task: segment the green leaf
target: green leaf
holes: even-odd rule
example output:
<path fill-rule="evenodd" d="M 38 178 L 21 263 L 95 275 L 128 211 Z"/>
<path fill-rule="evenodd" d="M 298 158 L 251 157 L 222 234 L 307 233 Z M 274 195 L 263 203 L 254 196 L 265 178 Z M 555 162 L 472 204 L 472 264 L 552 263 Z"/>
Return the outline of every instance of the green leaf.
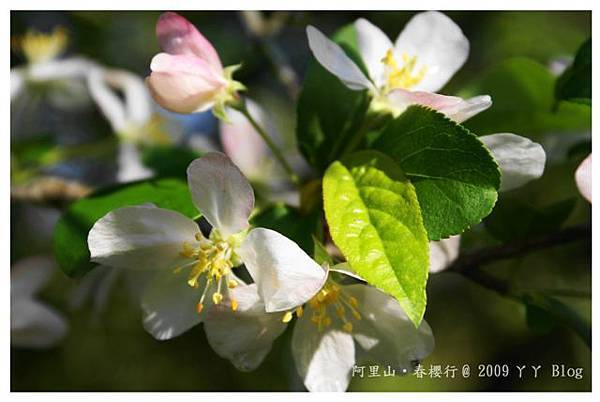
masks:
<path fill-rule="evenodd" d="M 322 67 L 316 60 L 312 60 L 308 68 L 298 102 L 297 111 L 297 140 L 299 148 L 310 164 L 322 173 L 332 161 L 336 160 L 341 153 L 345 144 L 357 133 L 368 107 L 368 97 L 365 91 L 354 91 L 349 89 L 335 76 Z M 350 24 L 341 29 L 334 35 L 333 40 L 342 46 L 348 55 L 360 65 L 363 65 L 358 54 L 354 25 Z"/>
<path fill-rule="evenodd" d="M 158 207 L 177 211 L 191 218 L 197 219 L 200 215 L 192 202 L 186 181 L 176 179 L 156 179 L 115 186 L 99 191 L 70 205 L 57 224 L 54 234 L 54 251 L 58 264 L 67 275 L 74 277 L 82 276 L 97 265 L 90 261 L 90 255 L 87 244 L 88 232 L 96 221 L 110 211 L 121 207 L 149 203 L 153 203 Z"/>
<path fill-rule="evenodd" d="M 314 260 L 320 265 L 322 265 L 325 263 L 330 267 L 334 265 L 334 261 L 327 251 L 324 245 L 313 235 L 313 249 L 314 247 L 313 256 Z"/>
<path fill-rule="evenodd" d="M 531 291 L 522 295 L 522 299 L 528 309 L 532 309 L 537 310 L 538 316 L 540 312 L 546 313 L 546 320 L 553 319 L 555 323 L 565 326 L 572 329 L 585 341 L 588 346 L 591 346 L 591 322 L 581 313 L 567 303 L 553 296 L 548 295 L 541 291 Z M 544 324 L 549 330 L 550 323 Z M 534 322 L 536 325 L 540 322 Z"/>
<path fill-rule="evenodd" d="M 579 49 L 571 66 L 565 70 L 563 74 L 556 80 L 555 93 L 557 101 L 564 100 L 569 100 L 575 102 L 591 105 L 592 91 L 591 83 L 592 75 L 592 41 L 590 37 Z"/>
<path fill-rule="evenodd" d="M 309 255 L 313 255 L 313 243 L 312 236 L 320 230 L 321 213 L 317 211 L 304 216 L 298 209 L 281 203 L 277 203 L 266 208 L 250 219 L 250 223 L 255 227 L 262 227 L 274 230 L 293 240 Z"/>
<path fill-rule="evenodd" d="M 525 58 L 511 58 L 493 67 L 467 90 L 460 93 L 462 97 L 467 97 L 480 94 L 489 94 L 493 101 L 493 106 L 489 109 L 468 120 L 464 125 L 471 130 L 481 135 L 491 134 L 501 132 L 509 132 L 525 134 L 529 136 L 541 135 L 551 132 L 567 132 L 587 130 L 591 127 L 591 112 L 589 106 L 568 102 L 560 102 L 556 108 L 554 93 L 555 78 L 546 66 Z"/>
<path fill-rule="evenodd" d="M 489 152 L 477 137 L 466 129 L 437 112 L 422 107 L 412 106 L 387 126 L 372 147 L 392 157 L 410 179 L 416 190 L 423 216 L 423 220 L 430 240 L 437 240 L 461 233 L 481 220 L 491 212 L 497 198 L 497 192 L 500 182 L 500 170 Z"/>
<path fill-rule="evenodd" d="M 398 165 L 386 155 L 372 151 L 364 151 L 349 156 L 342 161 L 336 161 L 327 169 L 323 181 L 324 208 L 332 239 L 342 252 L 352 268 L 370 284 L 379 288 L 397 299 L 416 327 L 421 322 L 426 306 L 425 288 L 429 271 L 428 250 L 428 241 L 414 187 L 408 180 Z"/>
<path fill-rule="evenodd" d="M 493 213 L 484 221 L 486 229 L 496 238 L 502 241 L 524 239 L 530 236 L 542 234 L 560 228 L 572 212 L 576 202 L 576 198 L 571 198 L 550 205 L 545 207 L 535 207 L 517 199 L 504 199 L 498 202 L 494 209 Z"/>
<path fill-rule="evenodd" d="M 142 161 L 144 165 L 152 169 L 157 177 L 185 177 L 187 168 L 193 160 L 201 156 L 201 154 L 188 148 L 169 146 L 148 146 L 143 148 L 142 153 Z"/>

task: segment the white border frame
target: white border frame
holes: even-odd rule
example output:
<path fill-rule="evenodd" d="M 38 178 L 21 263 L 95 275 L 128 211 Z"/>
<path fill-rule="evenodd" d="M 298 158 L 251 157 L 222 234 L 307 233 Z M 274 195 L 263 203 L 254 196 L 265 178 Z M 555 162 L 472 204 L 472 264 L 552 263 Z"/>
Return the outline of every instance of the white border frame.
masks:
<path fill-rule="evenodd" d="M 101 1 L 57 0 L 51 2 L 36 0 L 7 0 L 5 4 L 0 27 L 3 37 L 1 52 L 6 56 L 4 74 L 0 81 L 2 90 L 3 134 L 0 139 L 3 152 L 0 221 L 5 223 L 1 235 L 1 245 L 5 263 L 0 282 L 0 293 L 2 297 L 0 342 L 3 358 L 0 367 L 1 396 L 7 400 L 81 401 L 84 397 L 87 401 L 123 400 L 148 402 L 149 397 L 153 399 L 164 398 L 186 401 L 211 400 L 219 401 L 243 399 L 249 401 L 279 400 L 283 398 L 290 401 L 327 398 L 331 402 L 337 401 L 392 400 L 415 398 L 422 400 L 469 401 L 480 401 L 482 397 L 490 401 L 504 401 L 509 398 L 516 398 L 520 401 L 542 400 L 547 401 L 592 401 L 592 393 L 523 393 L 515 392 L 497 393 L 459 392 L 455 393 L 417 392 L 320 394 L 296 393 L 125 393 L 10 393 L 10 322 L 9 318 L 10 304 L 10 228 L 6 223 L 10 222 L 10 110 L 8 71 L 10 67 L 10 10 L 192 10 L 196 9 L 211 10 L 237 10 L 241 9 L 270 10 L 362 10 L 366 9 L 381 10 L 509 10 L 592 10 L 593 64 L 593 77 L 600 78 L 599 47 L 597 33 L 600 2 L 589 0 L 487 0 L 483 1 L 455 0 L 422 0 L 415 2 L 396 0 L 348 0 L 340 1 L 308 0 L 289 2 L 270 0 L 221 0 L 214 2 L 171 0 L 149 0 L 141 1 L 105 0 Z M 592 299 L 592 343 L 597 347 L 592 349 L 592 390 L 599 394 L 600 360 L 600 302 L 598 297 Z M 593 236 L 592 270 L 599 270 L 595 250 L 599 248 L 598 238 Z M 592 293 L 598 293 L 600 274 L 592 275 Z M 599 81 L 592 79 L 593 98 L 598 99 Z M 596 100 L 592 107 L 593 122 L 598 120 L 598 104 Z M 600 189 L 593 185 L 593 199 L 600 200 Z M 592 225 L 597 227 L 598 214 L 592 214 Z M 593 176 L 600 175 L 597 162 L 593 167 Z M 592 134 L 596 127 L 592 124 Z"/>

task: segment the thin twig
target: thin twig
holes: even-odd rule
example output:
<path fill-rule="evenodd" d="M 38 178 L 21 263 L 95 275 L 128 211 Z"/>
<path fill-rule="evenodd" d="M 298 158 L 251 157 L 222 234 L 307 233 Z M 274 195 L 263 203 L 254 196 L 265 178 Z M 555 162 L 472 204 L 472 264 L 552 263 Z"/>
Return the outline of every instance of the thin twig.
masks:
<path fill-rule="evenodd" d="M 549 233 L 525 239 L 504 244 L 494 247 L 490 247 L 460 256 L 449 268 L 449 270 L 462 273 L 469 272 L 476 269 L 482 265 L 484 265 L 501 260 L 517 257 L 534 251 L 553 247 L 585 239 L 591 240 L 591 227 L 588 225 L 581 225 L 572 227 Z"/>

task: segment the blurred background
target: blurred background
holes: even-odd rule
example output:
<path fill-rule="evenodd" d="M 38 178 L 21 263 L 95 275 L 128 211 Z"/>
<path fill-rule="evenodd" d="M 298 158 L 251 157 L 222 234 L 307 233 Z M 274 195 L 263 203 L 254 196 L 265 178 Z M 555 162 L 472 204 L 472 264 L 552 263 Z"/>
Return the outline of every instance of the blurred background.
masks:
<path fill-rule="evenodd" d="M 486 265 L 485 270 L 497 282 L 521 289 L 552 291 L 561 312 L 556 315 L 530 301 L 508 297 L 493 287 L 451 271 L 431 275 L 428 287 L 428 305 L 425 318 L 435 333 L 436 349 L 422 364 L 459 367 L 458 378 L 381 377 L 352 379 L 350 391 L 591 391 L 591 347 L 585 333 L 591 324 L 591 237 Z M 563 228 L 590 225 L 591 205 L 579 195 L 572 174 L 591 149 L 591 114 L 588 105 L 553 103 L 554 79 L 570 64 L 578 48 L 591 34 L 591 12 L 447 12 L 463 30 L 471 44 L 469 60 L 442 92 L 449 95 L 490 94 L 495 102 L 493 107 L 465 124 L 478 135 L 510 131 L 542 143 L 549 158 L 542 178 L 522 188 L 501 195 L 494 214 L 462 237 L 461 253 Z M 278 340 L 260 369 L 244 374 L 212 351 L 200 326 L 169 342 L 158 342 L 143 330 L 137 297 L 139 281 L 108 270 L 97 270 L 80 279 L 70 279 L 57 268 L 38 296 L 67 322 L 66 334 L 47 348 L 14 346 L 11 351 L 11 386 L 13 391 L 299 391 L 304 389 L 293 363 L 290 349 L 291 327 Z M 73 82 L 30 85 L 11 100 L 11 266 L 33 255 L 52 255 L 52 227 L 67 204 L 85 193 L 118 181 L 118 155 L 112 128 L 85 90 Z M 265 108 L 284 141 L 293 147 L 295 121 L 294 100 L 311 58 L 304 30 L 309 23 L 329 34 L 360 17 L 367 18 L 394 39 L 414 12 L 312 12 L 262 13 L 263 21 L 234 12 L 181 12 L 214 44 L 225 65 L 244 63 L 236 78 L 249 86 L 248 94 Z M 128 70 L 142 77 L 148 75 L 150 59 L 160 51 L 153 31 L 159 12 L 11 12 L 11 67 L 18 69 L 31 63 L 17 43 L 28 30 L 50 33 L 60 25 L 69 39 L 64 57 L 82 56 L 108 67 Z M 209 113 L 179 117 L 159 110 L 193 151 L 220 149 L 218 121 Z M 543 365 L 540 377 L 477 378 L 479 364 L 531 365 Z M 583 379 L 551 378 L 550 364 L 583 368 Z M 462 379 L 459 368 L 469 363 L 472 376 Z"/>

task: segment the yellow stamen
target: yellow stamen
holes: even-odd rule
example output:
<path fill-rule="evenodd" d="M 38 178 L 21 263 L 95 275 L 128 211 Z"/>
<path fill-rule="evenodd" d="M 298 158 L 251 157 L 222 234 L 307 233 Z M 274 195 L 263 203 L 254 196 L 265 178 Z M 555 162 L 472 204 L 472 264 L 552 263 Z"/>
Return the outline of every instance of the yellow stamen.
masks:
<path fill-rule="evenodd" d="M 415 72 L 417 60 L 416 56 L 411 57 L 405 53 L 402 56 L 402 66 L 400 67 L 395 59 L 393 49 L 389 49 L 381 60 L 381 62 L 385 65 L 387 81 L 383 89 L 386 93 L 396 88 L 409 89 L 422 81 L 425 76 L 427 69 L 425 66 Z"/>
<path fill-rule="evenodd" d="M 232 311 L 237 311 L 238 307 L 238 303 L 237 300 L 233 299 L 231 299 L 231 307 Z"/>
<path fill-rule="evenodd" d="M 201 314 L 202 312 L 204 307 L 202 302 L 198 302 L 196 308 L 196 310 L 197 314 Z"/>
<path fill-rule="evenodd" d="M 353 330 L 353 326 L 351 322 L 346 322 L 343 326 L 343 328 L 346 332 L 351 333 Z"/>
<path fill-rule="evenodd" d="M 282 318 L 282 322 L 285 323 L 287 323 L 291 321 L 293 317 L 293 313 L 291 311 L 287 311 Z"/>
<path fill-rule="evenodd" d="M 233 280 L 229 280 L 228 283 L 228 288 L 232 289 L 236 287 L 237 287 L 238 284 L 237 281 Z"/>
<path fill-rule="evenodd" d="M 301 318 L 303 315 L 303 308 L 304 307 L 301 306 L 297 307 L 295 311 L 298 318 Z"/>
<path fill-rule="evenodd" d="M 216 305 L 220 304 L 223 299 L 223 295 L 221 293 L 217 292 L 215 292 L 214 294 L 213 292 L 212 299 L 213 303 Z"/>

